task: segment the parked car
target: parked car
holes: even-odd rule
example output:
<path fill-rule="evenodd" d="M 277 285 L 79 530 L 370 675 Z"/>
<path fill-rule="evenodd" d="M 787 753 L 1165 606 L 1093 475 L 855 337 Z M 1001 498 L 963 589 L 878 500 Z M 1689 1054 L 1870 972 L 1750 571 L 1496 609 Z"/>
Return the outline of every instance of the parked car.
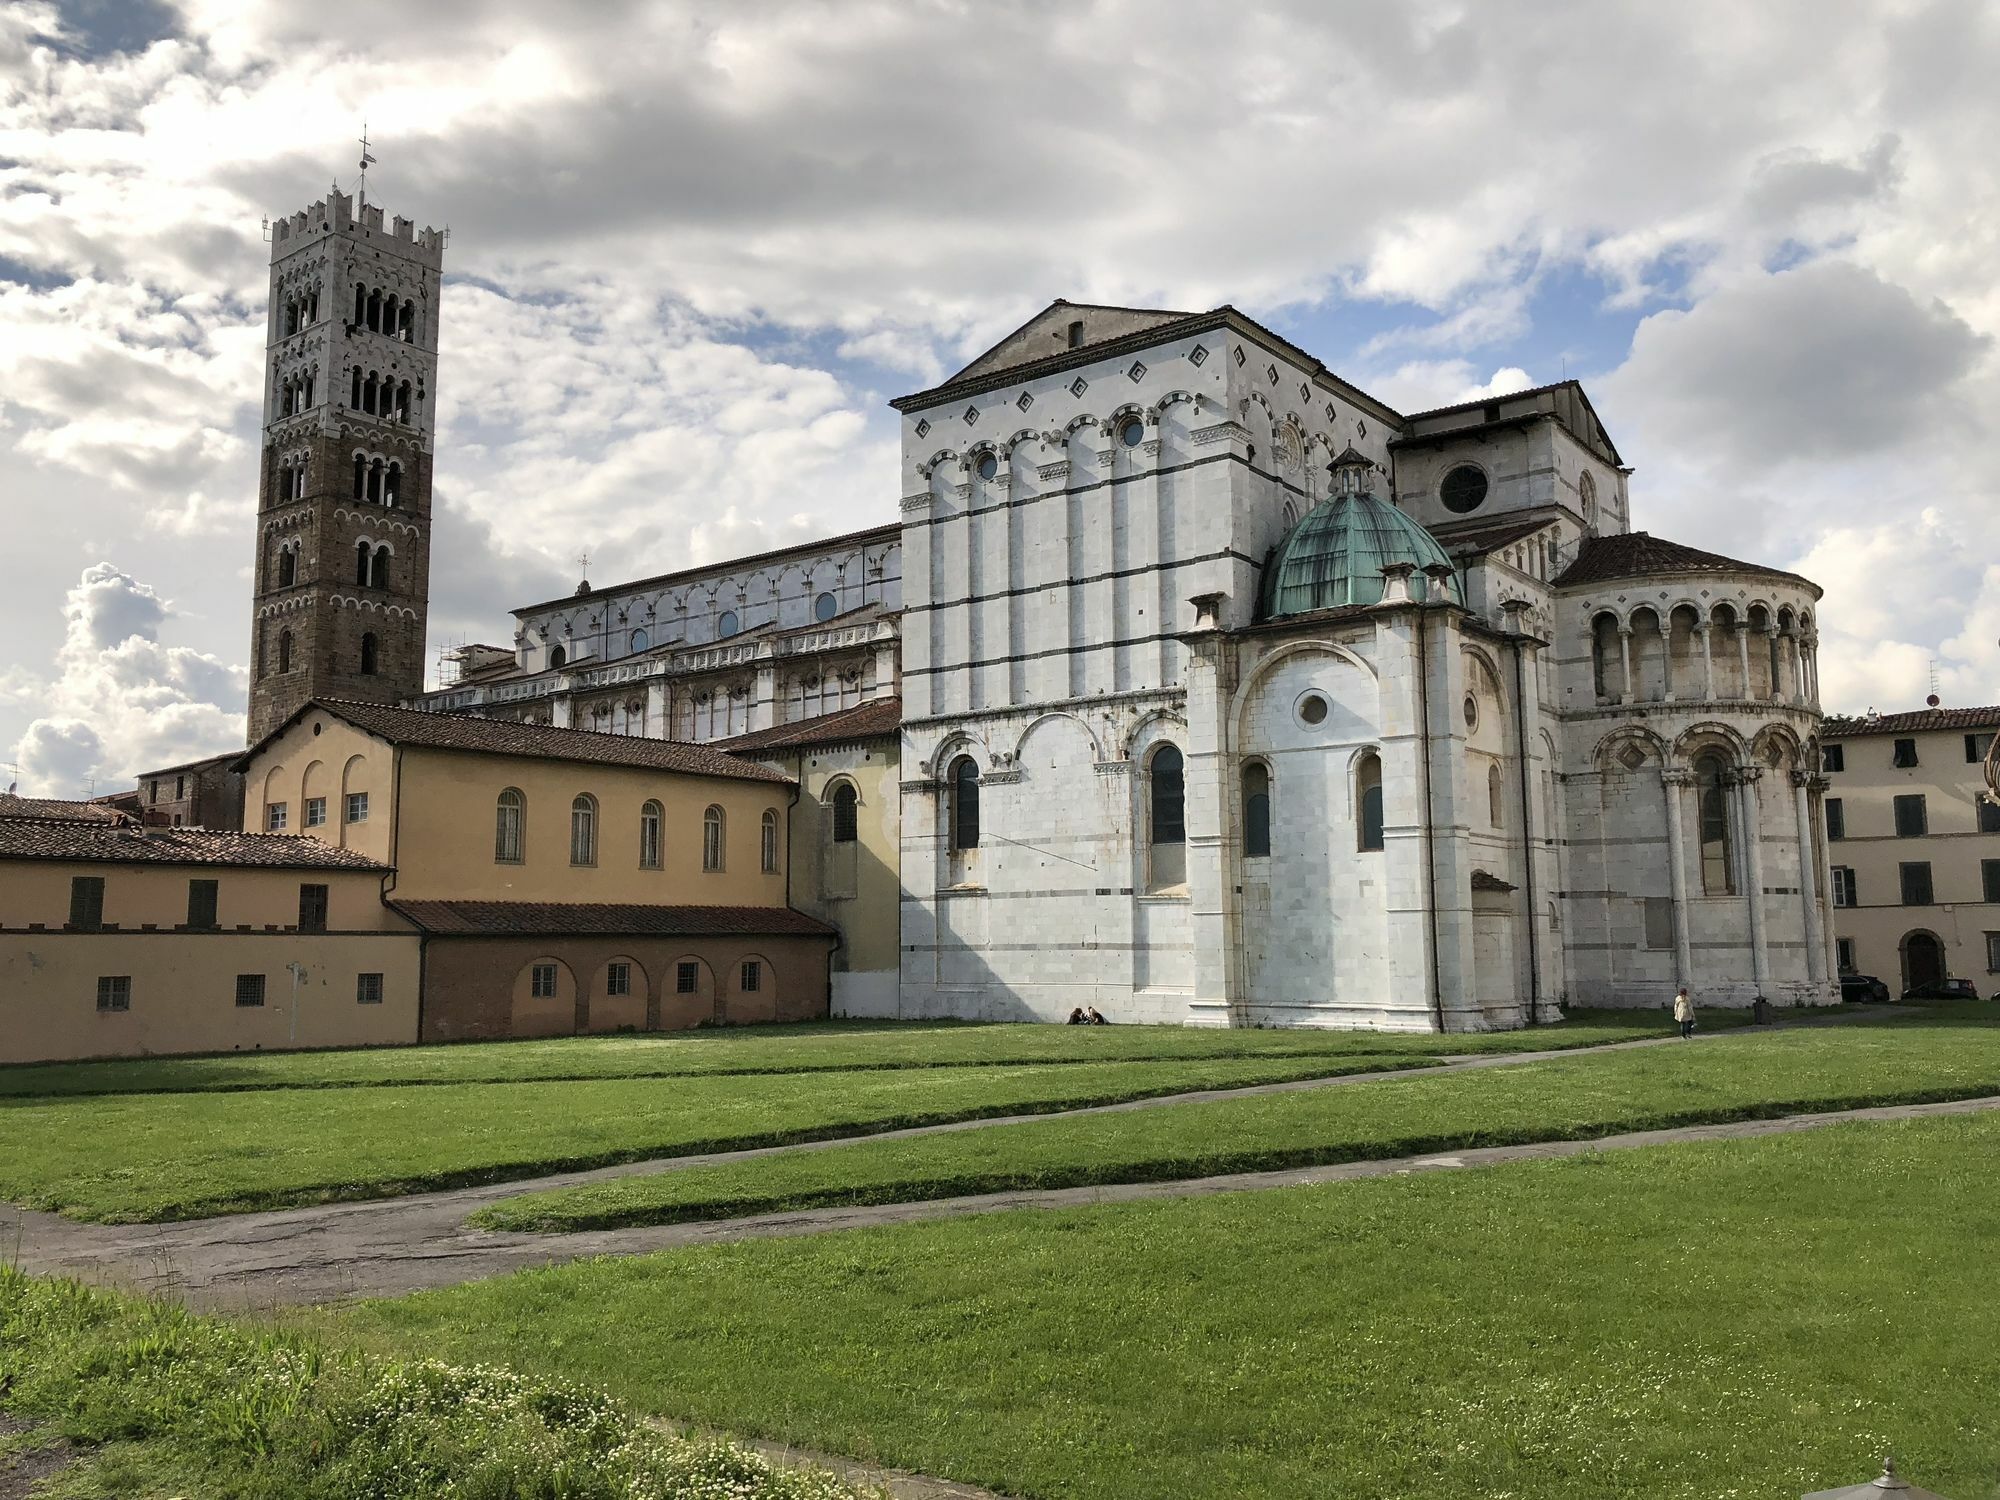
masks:
<path fill-rule="evenodd" d="M 1849 973 L 1840 975 L 1841 1000 L 1851 1002 L 1889 1002 L 1892 998 L 1891 991 L 1883 981 L 1875 976 Z"/>
<path fill-rule="evenodd" d="M 1980 998 L 1972 981 L 1961 978 L 1946 978 L 1906 989 L 1901 998 L 1905 1000 L 1976 1000 Z"/>

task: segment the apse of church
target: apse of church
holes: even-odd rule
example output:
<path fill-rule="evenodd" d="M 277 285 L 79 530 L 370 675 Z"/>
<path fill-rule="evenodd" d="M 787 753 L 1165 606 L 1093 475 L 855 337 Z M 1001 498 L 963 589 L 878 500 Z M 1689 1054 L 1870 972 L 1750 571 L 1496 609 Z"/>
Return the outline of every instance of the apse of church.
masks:
<path fill-rule="evenodd" d="M 308 698 L 332 697 L 395 703 L 419 694 L 424 680 L 443 233 L 398 217 L 385 223 L 382 208 L 333 189 L 327 198 L 270 226 L 271 270 L 251 648 L 249 738 L 254 743 Z"/>

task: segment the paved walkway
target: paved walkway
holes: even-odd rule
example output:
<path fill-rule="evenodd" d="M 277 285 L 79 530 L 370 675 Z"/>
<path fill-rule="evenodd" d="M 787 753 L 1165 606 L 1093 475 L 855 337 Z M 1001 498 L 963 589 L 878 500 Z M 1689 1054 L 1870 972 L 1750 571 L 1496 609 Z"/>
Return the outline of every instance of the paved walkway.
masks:
<path fill-rule="evenodd" d="M 1748 1138 L 1808 1129 L 1843 1120 L 1893 1120 L 2000 1109 L 2000 1096 L 1941 1104 L 1885 1107 L 1639 1132 L 1582 1141 L 1557 1141 L 1185 1180 L 990 1194 L 898 1204 L 821 1208 L 718 1221 L 544 1235 L 470 1229 L 464 1219 L 480 1206 L 531 1191 L 791 1151 L 833 1149 L 843 1142 L 823 1142 L 655 1161 L 401 1198 L 338 1204 L 169 1224 L 116 1226 L 77 1223 L 57 1216 L 0 1205 L 0 1252 L 27 1270 L 174 1295 L 201 1309 L 241 1309 L 401 1294 L 589 1256 L 638 1254 L 679 1246 L 817 1233 L 1022 1208 L 1055 1208 L 1196 1196 L 1559 1157 L 1676 1142 Z M 1376 1082 L 1403 1074 L 1354 1075 L 1151 1099 L 1066 1113 L 1090 1115 L 1184 1102 Z M 1599 1051 L 1682 1043 L 1669 1037 L 1565 1051 L 1479 1056 L 1420 1071 L 1424 1077 Z M 892 1132 L 891 1139 L 1059 1117 L 1044 1114 L 981 1120 Z"/>

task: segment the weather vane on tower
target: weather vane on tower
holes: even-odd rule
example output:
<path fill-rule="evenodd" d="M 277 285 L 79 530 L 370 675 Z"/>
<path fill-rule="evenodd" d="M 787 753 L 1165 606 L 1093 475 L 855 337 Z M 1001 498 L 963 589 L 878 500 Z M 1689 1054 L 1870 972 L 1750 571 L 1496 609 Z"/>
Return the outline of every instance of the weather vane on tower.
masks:
<path fill-rule="evenodd" d="M 369 150 L 368 127 L 365 121 L 360 141 L 361 148 L 359 194 L 365 202 L 367 168 L 377 160 Z"/>

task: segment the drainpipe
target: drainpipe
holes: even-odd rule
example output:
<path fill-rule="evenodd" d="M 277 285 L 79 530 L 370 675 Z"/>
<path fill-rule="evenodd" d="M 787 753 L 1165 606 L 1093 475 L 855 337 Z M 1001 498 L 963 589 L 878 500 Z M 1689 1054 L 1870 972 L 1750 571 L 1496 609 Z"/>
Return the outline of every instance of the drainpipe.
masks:
<path fill-rule="evenodd" d="M 1533 838 L 1532 781 L 1528 763 L 1525 712 L 1524 644 L 1520 627 L 1521 612 L 1526 608 L 1525 601 L 1509 601 L 1503 607 L 1507 611 L 1512 638 L 1516 695 L 1517 754 L 1522 803 L 1523 872 L 1527 915 L 1527 930 L 1530 965 L 1529 1020 L 1531 1025 L 1537 1024 L 1539 1003 L 1538 904 L 1536 895 Z"/>

